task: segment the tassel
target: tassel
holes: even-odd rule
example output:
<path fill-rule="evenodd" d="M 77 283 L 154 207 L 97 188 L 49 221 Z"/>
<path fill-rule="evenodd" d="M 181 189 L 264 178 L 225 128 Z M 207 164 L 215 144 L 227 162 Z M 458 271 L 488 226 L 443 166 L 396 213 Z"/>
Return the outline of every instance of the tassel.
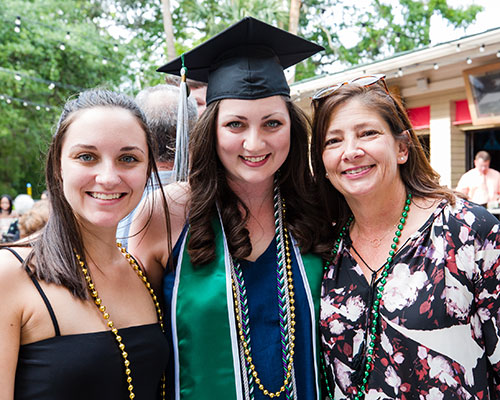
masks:
<path fill-rule="evenodd" d="M 182 62 L 181 75 L 180 92 L 178 110 L 176 136 L 176 146 L 174 164 L 174 175 L 176 181 L 188 181 L 189 165 L 189 138 L 188 123 L 187 102 L 188 92 L 186 80 L 186 72 L 187 70 L 184 65 L 184 58 L 182 54 L 181 58 Z"/>

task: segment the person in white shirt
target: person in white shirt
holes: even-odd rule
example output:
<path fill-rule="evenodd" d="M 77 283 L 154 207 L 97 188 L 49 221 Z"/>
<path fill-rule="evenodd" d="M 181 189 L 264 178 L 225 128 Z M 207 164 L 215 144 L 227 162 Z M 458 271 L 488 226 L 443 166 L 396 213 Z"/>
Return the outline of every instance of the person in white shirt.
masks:
<path fill-rule="evenodd" d="M 471 201 L 481 205 L 486 206 L 490 203 L 499 201 L 500 195 L 500 172 L 490 168 L 491 155 L 485 151 L 479 151 L 476 155 L 474 161 L 474 168 L 465 173 L 459 180 L 456 190 L 466 195 Z"/>

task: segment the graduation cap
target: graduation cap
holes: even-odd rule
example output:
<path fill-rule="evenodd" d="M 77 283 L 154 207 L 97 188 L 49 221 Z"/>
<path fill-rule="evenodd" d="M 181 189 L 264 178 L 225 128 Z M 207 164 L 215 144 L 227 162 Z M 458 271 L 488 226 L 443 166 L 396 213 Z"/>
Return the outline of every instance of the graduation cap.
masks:
<path fill-rule="evenodd" d="M 181 68 L 186 67 L 188 78 L 208 83 L 207 90 L 207 104 L 216 100 L 228 98 L 241 99 L 256 99 L 268 97 L 275 95 L 289 95 L 290 91 L 283 70 L 322 50 L 323 47 L 283 30 L 277 28 L 251 17 L 246 17 L 205 42 L 161 67 L 157 71 L 181 76 Z"/>

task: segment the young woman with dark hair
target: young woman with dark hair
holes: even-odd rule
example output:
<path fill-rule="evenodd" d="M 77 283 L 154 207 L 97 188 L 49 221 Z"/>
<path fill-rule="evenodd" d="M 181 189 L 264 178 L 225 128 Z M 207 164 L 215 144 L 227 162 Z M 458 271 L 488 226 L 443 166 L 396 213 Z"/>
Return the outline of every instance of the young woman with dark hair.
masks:
<path fill-rule="evenodd" d="M 178 184 L 168 187 L 172 242 L 176 244 L 172 254 L 157 240 L 168 233 L 153 221 L 144 233 L 131 238 L 131 243 L 151 270 L 157 285 L 163 282 L 170 338 L 174 356 L 168 372 L 174 391 L 171 397 L 184 400 L 247 399 L 264 399 L 276 397 L 313 400 L 321 398 L 316 354 L 319 287 L 322 274 L 321 259 L 312 253 L 319 251 L 321 218 L 318 210 L 308 158 L 309 121 L 291 101 L 283 69 L 320 50 L 318 46 L 252 18 L 246 18 L 182 57 L 192 79 L 208 81 L 207 106 L 190 137 L 190 170 L 188 184 Z M 179 58 L 159 70 L 178 72 L 181 62 Z M 201 64 L 205 72 L 196 71 Z"/>
<path fill-rule="evenodd" d="M 0 370 L 0 398 L 5 399 L 134 399 L 160 399 L 162 375 L 168 358 L 168 349 L 163 333 L 162 315 L 159 303 L 140 265 L 115 240 L 117 223 L 138 204 L 150 174 L 157 173 L 153 156 L 153 143 L 142 113 L 133 100 L 123 95 L 104 90 L 89 90 L 80 94 L 65 105 L 47 155 L 46 178 L 51 212 L 49 219 L 39 235 L 0 252 L 0 352 L 2 359 Z"/>

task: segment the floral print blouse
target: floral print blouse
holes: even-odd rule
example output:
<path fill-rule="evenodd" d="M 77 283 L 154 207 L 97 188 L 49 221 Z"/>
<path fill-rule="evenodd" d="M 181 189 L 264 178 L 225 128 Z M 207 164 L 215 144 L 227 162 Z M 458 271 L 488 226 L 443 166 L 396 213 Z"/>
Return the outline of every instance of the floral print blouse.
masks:
<path fill-rule="evenodd" d="M 365 399 L 408 399 L 431 400 L 460 399 L 500 399 L 500 228 L 498 220 L 483 208 L 458 198 L 454 207 L 443 201 L 427 221 L 400 249 L 394 257 L 381 300 L 379 326 L 375 347 L 374 366 L 367 383 Z M 357 387 L 353 382 L 356 360 L 360 358 L 368 313 L 372 303 L 370 286 L 350 252 L 351 241 L 348 235 L 343 242 L 331 268 L 325 274 L 322 286 L 321 317 L 321 335 L 323 351 L 330 390 L 335 400 L 352 399 Z"/>

